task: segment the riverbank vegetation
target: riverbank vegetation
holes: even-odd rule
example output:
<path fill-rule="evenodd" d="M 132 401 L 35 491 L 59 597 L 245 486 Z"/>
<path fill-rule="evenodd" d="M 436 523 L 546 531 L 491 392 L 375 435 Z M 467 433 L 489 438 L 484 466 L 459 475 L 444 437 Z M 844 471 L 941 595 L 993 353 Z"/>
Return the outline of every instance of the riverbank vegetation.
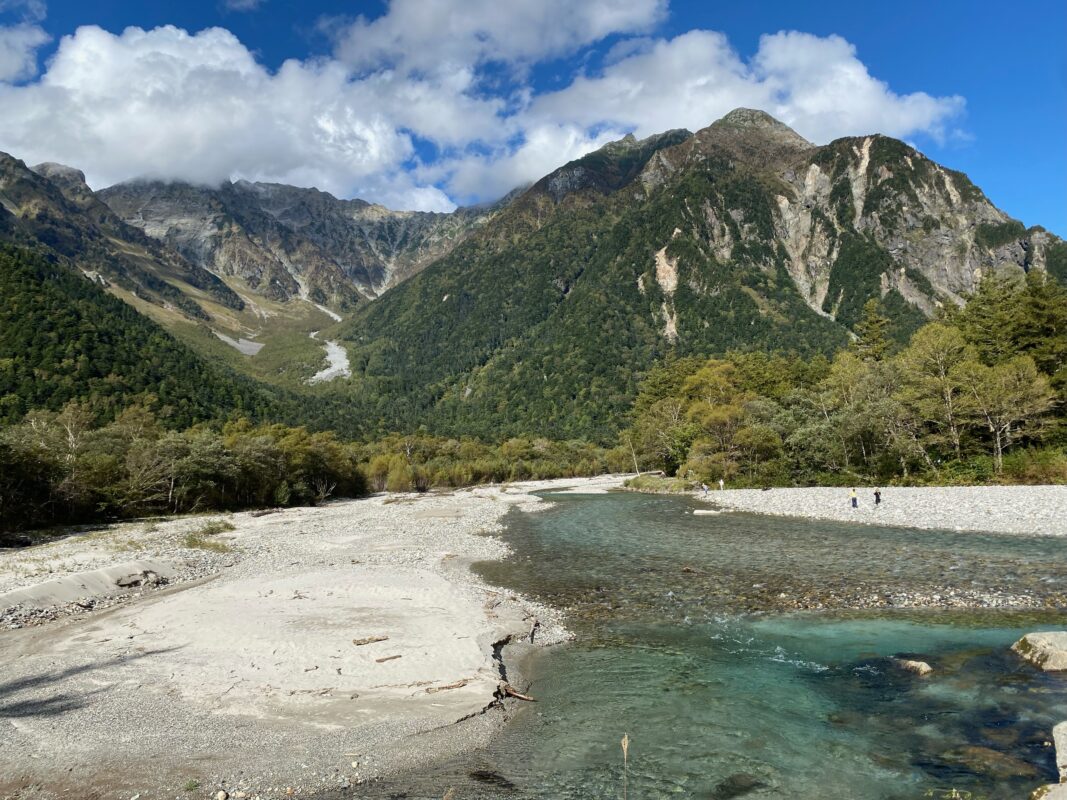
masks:
<path fill-rule="evenodd" d="M 875 299 L 866 304 L 854 342 L 831 360 L 761 352 L 732 352 L 721 358 L 670 358 L 653 369 L 643 383 L 634 406 L 631 427 L 621 435 L 625 446 L 632 446 L 642 467 L 711 483 L 723 478 L 733 486 L 844 484 L 864 480 L 882 482 L 979 483 L 984 482 L 1067 483 L 1067 289 L 1034 270 L 1025 279 L 987 278 L 963 309 L 950 308 L 916 332 L 905 346 L 896 348 L 887 334 L 889 323 Z"/>
<path fill-rule="evenodd" d="M 0 531 L 56 524 L 110 520 L 159 514 L 314 504 L 335 497 L 357 497 L 369 491 L 420 491 L 488 482 L 590 475 L 624 469 L 627 455 L 579 442 L 555 442 L 539 439 L 510 439 L 498 445 L 421 435 L 393 436 L 371 443 L 341 441 L 335 434 L 282 425 L 255 425 L 244 419 L 217 425 L 202 424 L 182 431 L 167 430 L 149 407 L 139 405 L 128 408 L 113 422 L 99 426 L 89 404 L 72 400 L 60 412 L 34 411 L 18 424 L 0 430 Z"/>

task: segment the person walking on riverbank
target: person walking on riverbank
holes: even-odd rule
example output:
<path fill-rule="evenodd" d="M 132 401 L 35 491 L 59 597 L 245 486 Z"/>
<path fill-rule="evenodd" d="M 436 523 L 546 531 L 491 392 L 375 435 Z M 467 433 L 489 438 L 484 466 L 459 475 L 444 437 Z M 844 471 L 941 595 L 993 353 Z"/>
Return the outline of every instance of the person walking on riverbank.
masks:
<path fill-rule="evenodd" d="M 724 490 L 724 484 L 725 486 L 724 479 L 720 478 L 718 482 L 720 491 Z"/>
<path fill-rule="evenodd" d="M 874 501 L 876 508 L 881 505 L 881 491 L 877 487 L 874 491 Z"/>
<path fill-rule="evenodd" d="M 703 496 L 706 498 L 707 497 L 709 492 L 709 488 L 706 484 L 702 482 L 701 487 L 703 492 Z"/>
<path fill-rule="evenodd" d="M 855 488 L 852 488 L 850 493 L 851 505 L 852 508 L 858 508 L 858 498 L 857 493 Z"/>

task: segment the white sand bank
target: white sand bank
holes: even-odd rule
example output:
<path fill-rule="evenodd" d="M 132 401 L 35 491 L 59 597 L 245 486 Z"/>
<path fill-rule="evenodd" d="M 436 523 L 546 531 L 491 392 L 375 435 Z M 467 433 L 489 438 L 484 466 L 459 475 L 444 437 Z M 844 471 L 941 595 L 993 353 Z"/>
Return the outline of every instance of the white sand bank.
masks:
<path fill-rule="evenodd" d="M 530 491 L 580 485 L 598 489 L 621 485 L 622 477 L 476 488 L 445 495 L 391 495 L 263 515 L 233 514 L 234 531 L 213 536 L 235 550 L 219 556 L 216 578 L 172 585 L 119 607 L 18 630 L 0 631 L 0 796 L 36 783 L 35 797 L 92 797 L 171 796 L 190 779 L 211 787 L 267 798 L 345 785 L 475 745 L 493 732 L 515 700 L 489 710 L 502 675 L 494 651 L 505 642 L 527 640 L 537 619 L 537 645 L 567 637 L 552 611 L 483 585 L 465 568 L 470 561 L 503 557 L 505 545 L 491 536 L 510 507 L 531 511 L 547 506 Z M 181 569 L 182 557 L 196 562 L 202 552 L 181 549 L 182 533 L 204 522 L 185 519 L 139 530 L 123 525 L 120 548 L 100 533 L 0 556 L 0 586 L 35 585 L 27 565 L 53 580 L 81 569 L 165 555 Z M 509 662 L 508 680 L 522 682 Z"/>

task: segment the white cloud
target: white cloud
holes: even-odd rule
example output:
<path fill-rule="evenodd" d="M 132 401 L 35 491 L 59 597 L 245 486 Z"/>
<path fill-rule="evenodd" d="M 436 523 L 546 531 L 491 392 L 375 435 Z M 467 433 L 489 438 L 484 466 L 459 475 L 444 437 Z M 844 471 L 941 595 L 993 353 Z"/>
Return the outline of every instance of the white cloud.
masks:
<path fill-rule="evenodd" d="M 749 64 L 743 61 L 720 32 L 692 31 L 670 40 L 660 40 L 612 63 L 598 76 L 581 76 L 565 89 L 536 98 L 527 114 L 538 121 L 574 122 L 588 126 L 609 122 L 630 129 L 640 137 L 678 126 L 698 130 L 737 107 L 762 108 L 818 144 L 841 136 L 880 132 L 897 137 L 922 131 L 939 137 L 948 123 L 963 109 L 962 97 L 935 98 L 923 93 L 899 95 L 871 76 L 849 43 L 837 36 L 823 38 L 791 31 L 761 37 L 759 50 Z"/>
<path fill-rule="evenodd" d="M 492 61 L 515 63 L 533 62 L 570 53 L 612 34 L 645 31 L 663 18 L 666 12 L 666 0 L 538 0 L 391 0 L 387 14 L 370 21 L 361 17 L 338 36 L 337 56 L 357 69 L 375 71 L 385 66 L 407 72 L 433 73 L 450 71 L 459 66 L 469 67 Z"/>
<path fill-rule="evenodd" d="M 34 23 L 39 22 L 45 19 L 47 12 L 47 6 L 44 0 L 0 0 L 0 13 L 10 13 L 21 12 L 22 22 Z"/>
<path fill-rule="evenodd" d="M 722 33 L 695 30 L 667 40 L 649 34 L 666 12 L 665 0 L 590 0 L 576 5 L 563 0 L 393 0 L 382 18 L 351 22 L 341 28 L 334 57 L 289 61 L 270 71 L 230 32 L 217 27 L 194 34 L 169 26 L 147 31 L 131 27 L 118 35 L 89 25 L 62 39 L 43 76 L 23 85 L 0 84 L 0 148 L 29 162 L 58 161 L 80 167 L 95 187 L 142 176 L 213 184 L 230 177 L 313 185 L 343 196 L 358 196 L 395 207 L 447 210 L 454 199 L 492 199 L 632 130 L 640 137 L 679 126 L 698 130 L 738 106 L 763 108 L 818 143 L 843 135 L 882 132 L 896 136 L 943 135 L 964 106 L 961 98 L 897 93 L 872 76 L 845 39 L 787 32 L 764 36 L 754 57 L 742 60 Z M 574 74 L 559 91 L 536 93 L 522 71 L 540 61 L 578 52 L 612 34 L 619 34 L 598 72 Z M 33 21 L 0 30 L 0 81 L 32 78 L 43 32 Z M 432 144 L 430 162 L 421 162 L 417 145 L 424 140 Z M 513 67 L 497 83 L 501 61 Z"/>
<path fill-rule="evenodd" d="M 257 10 L 266 0 L 225 0 L 224 5 L 227 10 L 240 12 Z"/>
<path fill-rule="evenodd" d="M 36 50 L 51 39 L 40 26 L 29 24 L 19 24 L 12 26 L 0 26 L 0 82 L 18 81 L 33 77 L 37 72 Z"/>
<path fill-rule="evenodd" d="M 460 155 L 424 173 L 441 182 L 457 197 L 486 197 L 502 193 L 509 186 L 539 178 L 561 164 L 586 153 L 631 130 L 640 138 L 676 127 L 697 131 L 739 106 L 764 109 L 818 144 L 842 136 L 881 132 L 895 137 L 923 133 L 939 138 L 965 105 L 961 97 L 934 98 L 922 92 L 900 96 L 871 76 L 849 43 L 837 36 L 822 38 L 803 33 L 785 32 L 762 37 L 757 54 L 747 63 L 734 51 L 725 35 L 717 32 L 694 30 L 670 40 L 626 39 L 609 52 L 604 69 L 597 75 L 579 75 L 565 89 L 536 96 L 508 122 L 523 135 L 519 145 L 496 149 L 488 155 Z"/>
<path fill-rule="evenodd" d="M 434 181 L 445 181 L 449 189 L 456 197 L 490 199 L 502 196 L 515 187 L 540 178 L 562 164 L 575 159 L 625 135 L 625 130 L 607 129 L 591 134 L 581 126 L 562 124 L 544 124 L 531 127 L 524 131 L 523 142 L 514 148 L 502 147 L 489 154 L 471 154 L 463 155 L 421 171 L 421 176 Z"/>
<path fill-rule="evenodd" d="M 230 32 L 216 28 L 192 35 L 171 26 L 147 31 L 132 27 L 117 36 L 96 27 L 84 27 L 63 39 L 43 78 L 35 84 L 20 87 L 0 86 L 0 147 L 30 162 L 56 160 L 83 168 L 92 186 L 100 186 L 137 176 L 214 183 L 231 176 L 318 186 L 344 195 L 364 184 L 385 188 L 391 175 L 413 154 L 410 137 L 377 109 L 364 84 L 352 83 L 345 69 L 335 61 L 286 62 L 276 73 L 268 72 Z"/>

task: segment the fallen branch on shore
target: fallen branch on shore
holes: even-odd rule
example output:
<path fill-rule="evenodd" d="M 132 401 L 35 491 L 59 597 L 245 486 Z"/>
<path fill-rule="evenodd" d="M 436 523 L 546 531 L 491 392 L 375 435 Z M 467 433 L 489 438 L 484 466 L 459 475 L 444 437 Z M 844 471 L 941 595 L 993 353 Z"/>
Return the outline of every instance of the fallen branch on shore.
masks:
<path fill-rule="evenodd" d="M 271 508 L 250 512 L 250 517 L 256 518 L 268 515 L 279 513 L 284 509 L 281 508 Z"/>
<path fill-rule="evenodd" d="M 536 700 L 531 696 L 520 693 L 515 688 L 505 681 L 501 681 L 498 685 L 498 694 L 502 697 L 510 697 L 529 702 L 536 702 Z"/>
<path fill-rule="evenodd" d="M 376 658 L 376 663 L 384 663 L 393 660 L 398 659 L 402 657 L 402 656 L 398 654 L 377 659 Z"/>
<path fill-rule="evenodd" d="M 352 640 L 353 645 L 360 646 L 388 640 L 388 636 L 381 635 L 379 636 L 373 636 Z"/>

